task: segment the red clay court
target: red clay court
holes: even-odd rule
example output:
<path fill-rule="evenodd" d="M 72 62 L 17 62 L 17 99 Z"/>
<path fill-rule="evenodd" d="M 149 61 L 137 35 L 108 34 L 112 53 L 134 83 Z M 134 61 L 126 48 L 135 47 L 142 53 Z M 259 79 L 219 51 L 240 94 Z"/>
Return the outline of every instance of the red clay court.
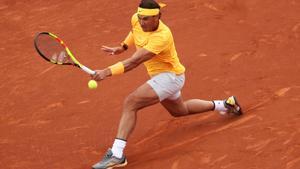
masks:
<path fill-rule="evenodd" d="M 167 5 L 162 11 L 162 19 L 172 30 L 179 56 L 186 67 L 186 84 L 183 90 L 183 98 L 218 99 L 233 95 L 237 96 L 245 111 L 243 117 L 233 118 L 220 116 L 216 111 L 183 118 L 173 118 L 159 104 L 138 112 L 138 123 L 125 151 L 129 162 L 125 168 L 132 169 L 300 169 L 300 32 L 300 2 L 296 0 L 164 0 Z M 51 65 L 40 58 L 33 47 L 33 38 L 37 32 L 46 31 L 53 32 L 62 38 L 80 61 L 93 69 L 100 69 L 132 55 L 133 49 L 119 56 L 108 56 L 100 50 L 101 45 L 116 45 L 123 40 L 130 30 L 130 19 L 140 0 L 124 0 L 120 1 L 98 0 L 81 1 L 39 0 L 1 0 L 0 5 L 0 51 L 1 55 L 0 104 L 0 167 L 7 169 L 88 169 L 101 158 L 114 139 L 117 129 L 124 98 L 138 86 L 145 82 L 148 78 L 145 68 L 141 65 L 136 69 L 119 77 L 112 77 L 99 84 L 97 90 L 89 90 L 86 83 L 91 78 L 80 70 L 69 67 Z"/>

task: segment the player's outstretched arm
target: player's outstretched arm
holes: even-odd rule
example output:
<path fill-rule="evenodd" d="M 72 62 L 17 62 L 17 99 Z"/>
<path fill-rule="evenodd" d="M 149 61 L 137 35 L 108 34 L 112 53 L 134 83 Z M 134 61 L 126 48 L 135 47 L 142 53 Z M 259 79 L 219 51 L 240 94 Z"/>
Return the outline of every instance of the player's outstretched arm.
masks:
<path fill-rule="evenodd" d="M 143 48 L 138 49 L 130 58 L 129 58 L 121 62 L 124 64 L 124 70 L 125 72 L 129 71 L 133 69 L 142 63 L 148 60 L 149 60 L 157 54 L 155 54 Z"/>
<path fill-rule="evenodd" d="M 96 74 L 92 76 L 93 79 L 99 81 L 103 80 L 107 77 L 116 74 L 121 74 L 121 73 L 129 71 L 135 68 L 142 63 L 150 59 L 156 55 L 156 54 L 153 53 L 143 48 L 139 48 L 130 58 L 124 60 L 124 61 L 119 62 L 116 64 L 102 70 L 95 70 Z"/>

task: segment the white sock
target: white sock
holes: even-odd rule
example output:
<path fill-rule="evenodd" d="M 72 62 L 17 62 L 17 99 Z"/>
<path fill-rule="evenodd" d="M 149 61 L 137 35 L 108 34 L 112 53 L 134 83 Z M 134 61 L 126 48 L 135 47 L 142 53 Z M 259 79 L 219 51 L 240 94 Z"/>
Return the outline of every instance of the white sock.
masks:
<path fill-rule="evenodd" d="M 214 110 L 221 112 L 226 112 L 227 110 L 227 109 L 224 104 L 224 100 L 215 100 L 213 101 L 215 105 L 215 109 Z"/>
<path fill-rule="evenodd" d="M 123 151 L 126 145 L 126 141 L 124 140 L 119 139 L 115 139 L 113 145 L 112 150 L 113 156 L 117 157 L 118 158 L 122 158 L 123 154 Z"/>

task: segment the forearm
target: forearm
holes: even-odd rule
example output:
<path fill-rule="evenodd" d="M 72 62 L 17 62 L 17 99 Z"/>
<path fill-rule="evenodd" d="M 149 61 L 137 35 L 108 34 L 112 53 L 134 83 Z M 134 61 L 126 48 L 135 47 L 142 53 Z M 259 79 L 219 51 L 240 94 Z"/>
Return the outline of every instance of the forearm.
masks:
<path fill-rule="evenodd" d="M 148 51 L 144 49 L 138 49 L 131 57 L 122 61 L 112 65 L 102 70 L 96 70 L 96 74 L 94 75 L 93 76 L 94 79 L 98 81 L 102 80 L 109 76 L 122 74 L 135 68 L 142 63 L 152 58 L 155 54 Z"/>
<path fill-rule="evenodd" d="M 133 56 L 121 62 L 124 64 L 124 72 L 127 72 L 135 68 L 140 65 L 140 64 L 144 62 L 144 59 L 140 57 L 135 57 L 133 54 Z"/>
<path fill-rule="evenodd" d="M 113 65 L 108 67 L 108 68 L 104 70 L 106 75 L 109 76 L 114 75 L 121 74 L 125 72 L 127 72 L 135 68 L 142 63 L 152 58 L 155 54 L 148 51 L 144 49 L 139 49 L 129 58 L 117 63 Z"/>
<path fill-rule="evenodd" d="M 141 58 L 137 57 L 132 56 L 134 57 L 131 57 L 125 60 L 121 61 L 124 67 L 124 72 L 127 72 L 135 68 L 139 65 L 145 61 Z M 106 76 L 112 76 L 113 73 L 112 72 L 111 68 L 109 67 L 104 69 Z"/>

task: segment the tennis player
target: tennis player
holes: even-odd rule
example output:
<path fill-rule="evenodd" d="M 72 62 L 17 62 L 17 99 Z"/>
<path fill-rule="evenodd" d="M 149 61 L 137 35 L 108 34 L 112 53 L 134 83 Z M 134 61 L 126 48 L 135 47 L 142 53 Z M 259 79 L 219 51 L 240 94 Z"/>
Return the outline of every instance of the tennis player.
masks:
<path fill-rule="evenodd" d="M 232 96 L 224 100 L 204 101 L 206 100 L 194 99 L 183 101 L 181 94 L 181 90 L 184 85 L 185 79 L 185 68 L 180 62 L 176 50 L 172 34 L 169 28 L 160 20 L 161 16 L 160 8 L 164 7 L 164 4 L 160 4 L 152 0 L 142 0 L 139 5 L 137 12 L 133 15 L 131 20 L 132 28 L 128 35 L 120 46 L 112 47 L 102 46 L 102 50 L 112 55 L 116 55 L 124 52 L 130 47 L 135 46 L 137 51 L 129 58 L 119 62 L 102 70 L 96 70 L 97 74 L 92 77 L 99 82 L 110 76 L 119 75 L 132 70 L 141 64 L 145 65 L 151 78 L 142 85 L 138 87 L 135 91 L 128 95 L 124 102 L 122 113 L 117 135 L 111 149 L 109 149 L 103 159 L 99 162 L 93 165 L 93 169 L 104 169 L 108 168 L 121 167 L 127 165 L 127 160 L 123 152 L 128 138 L 136 126 L 137 112 L 143 108 L 160 102 L 173 117 L 178 117 L 215 110 L 221 112 L 232 113 L 236 115 L 241 115 L 242 111 L 235 97 Z"/>

